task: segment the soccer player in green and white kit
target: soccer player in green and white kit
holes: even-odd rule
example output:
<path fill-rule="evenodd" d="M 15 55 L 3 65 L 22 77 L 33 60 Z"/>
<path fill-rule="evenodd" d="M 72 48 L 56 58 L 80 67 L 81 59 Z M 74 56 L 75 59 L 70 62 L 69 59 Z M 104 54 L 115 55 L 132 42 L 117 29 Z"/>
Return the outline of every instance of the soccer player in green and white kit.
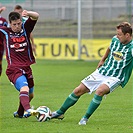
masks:
<path fill-rule="evenodd" d="M 74 89 L 73 91 L 67 98 L 61 107 L 56 111 L 52 113 L 52 118 L 62 119 L 64 118 L 64 114 L 67 110 L 69 108 L 75 104 L 77 102 L 81 95 L 88 93 L 90 94 L 95 91 L 94 97 L 93 98 L 85 114 L 81 119 L 79 122 L 79 125 L 86 125 L 87 122 L 90 117 L 98 107 L 100 105 L 103 96 L 110 93 L 115 90 L 118 86 L 124 87 L 127 83 L 131 75 L 133 67 L 133 47 L 132 34 L 132 30 L 131 25 L 127 22 L 123 22 L 117 26 L 116 31 L 117 35 L 112 38 L 112 41 L 105 54 L 102 58 L 98 65 L 97 69 L 91 74 L 82 80 L 79 86 Z"/>

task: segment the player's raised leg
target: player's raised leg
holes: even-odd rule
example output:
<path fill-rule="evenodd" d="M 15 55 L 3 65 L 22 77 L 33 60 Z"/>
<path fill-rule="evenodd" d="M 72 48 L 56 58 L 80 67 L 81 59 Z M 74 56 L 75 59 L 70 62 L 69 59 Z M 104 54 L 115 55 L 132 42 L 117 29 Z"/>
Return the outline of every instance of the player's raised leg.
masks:
<path fill-rule="evenodd" d="M 77 102 L 81 95 L 83 95 L 85 93 L 89 92 L 89 88 L 88 90 L 82 83 L 77 87 L 76 87 L 72 93 L 68 96 L 63 104 L 60 108 L 60 109 L 52 113 L 52 117 L 50 118 L 54 119 L 52 118 L 63 119 L 64 117 L 64 113 L 72 106 Z"/>

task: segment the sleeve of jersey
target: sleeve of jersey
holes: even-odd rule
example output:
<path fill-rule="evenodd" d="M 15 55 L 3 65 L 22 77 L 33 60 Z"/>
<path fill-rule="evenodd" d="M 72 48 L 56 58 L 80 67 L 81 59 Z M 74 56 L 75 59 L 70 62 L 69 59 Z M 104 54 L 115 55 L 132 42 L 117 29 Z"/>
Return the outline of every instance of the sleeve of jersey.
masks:
<path fill-rule="evenodd" d="M 117 39 L 118 41 L 118 39 L 115 35 L 112 39 L 111 43 L 110 44 L 109 48 L 110 50 L 112 46 Z"/>
<path fill-rule="evenodd" d="M 25 29 L 29 32 L 31 33 L 32 32 L 37 21 L 38 20 L 31 20 L 30 17 L 29 17 L 24 24 Z"/>

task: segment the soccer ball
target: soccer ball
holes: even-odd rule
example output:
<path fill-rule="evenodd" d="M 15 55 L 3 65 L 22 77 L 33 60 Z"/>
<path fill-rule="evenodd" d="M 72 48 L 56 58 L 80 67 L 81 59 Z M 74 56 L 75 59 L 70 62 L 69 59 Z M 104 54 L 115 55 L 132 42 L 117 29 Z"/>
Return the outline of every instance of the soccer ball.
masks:
<path fill-rule="evenodd" d="M 52 116 L 51 110 L 46 106 L 41 106 L 37 108 L 37 110 L 39 113 L 36 117 L 39 122 L 43 122 L 47 121 L 51 119 L 51 114 Z"/>

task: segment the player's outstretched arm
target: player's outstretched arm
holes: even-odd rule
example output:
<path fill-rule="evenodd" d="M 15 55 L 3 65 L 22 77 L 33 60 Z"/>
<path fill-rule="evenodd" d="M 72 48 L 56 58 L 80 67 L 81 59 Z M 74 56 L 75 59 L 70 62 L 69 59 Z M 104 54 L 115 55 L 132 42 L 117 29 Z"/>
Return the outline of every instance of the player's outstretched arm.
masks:
<path fill-rule="evenodd" d="M 1 15 L 2 11 L 6 10 L 6 7 L 1 7 L 0 9 L 0 13 Z"/>
<path fill-rule="evenodd" d="M 107 48 L 106 52 L 98 64 L 97 68 L 98 68 L 103 65 L 110 52 L 110 50 L 111 49 Z"/>
<path fill-rule="evenodd" d="M 39 14 L 37 12 L 24 10 L 23 9 L 22 16 L 26 16 L 25 17 L 27 16 L 34 20 L 37 20 L 39 16 Z"/>

